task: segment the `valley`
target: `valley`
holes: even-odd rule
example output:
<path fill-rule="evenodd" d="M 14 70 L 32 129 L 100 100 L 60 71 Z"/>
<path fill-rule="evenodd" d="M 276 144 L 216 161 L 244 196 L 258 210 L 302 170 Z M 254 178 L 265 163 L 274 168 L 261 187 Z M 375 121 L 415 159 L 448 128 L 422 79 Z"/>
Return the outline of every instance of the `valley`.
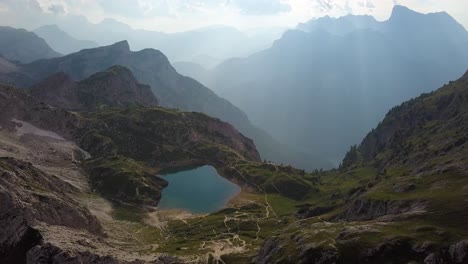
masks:
<path fill-rule="evenodd" d="M 420 13 L 394 3 L 388 20 L 378 20 L 368 15 L 355 15 L 348 0 L 344 17 L 325 16 L 300 23 L 280 36 L 283 27 L 259 28 L 242 31 L 230 26 L 212 26 L 169 33 L 129 26 L 111 15 L 96 23 L 87 16 L 70 15 L 80 11 L 67 0 L 51 3 L 30 1 L 35 7 L 23 10 L 34 22 L 34 30 L 0 26 L 0 264 L 308 264 L 468 264 L 468 114 L 468 32 L 448 12 Z M 266 3 L 229 1 L 220 6 L 227 22 L 235 15 L 252 22 L 274 21 L 279 24 L 299 8 L 289 1 L 271 2 L 261 15 L 255 8 Z M 180 3 L 171 2 L 161 28 L 183 17 L 190 22 L 204 21 L 186 14 L 201 14 L 207 19 L 216 16 L 214 7 L 201 1 L 195 6 L 185 2 L 184 9 L 172 9 Z M 125 21 L 133 25 L 143 17 L 158 20 L 149 2 L 137 1 L 131 6 L 113 0 L 114 8 L 126 6 L 124 12 L 148 11 Z M 0 2 L 0 22 L 9 19 L 8 25 L 27 23 L 22 12 L 7 15 L 18 6 Z M 96 14 L 106 15 L 103 0 L 86 6 Z M 377 2 L 368 1 L 358 14 L 369 12 Z M 321 13 L 338 7 L 319 1 Z M 31 15 L 41 9 L 42 15 Z"/>
<path fill-rule="evenodd" d="M 338 262 L 351 260 L 355 263 L 370 263 L 391 259 L 397 262 L 431 259 L 455 259 L 460 256 L 451 248 L 464 250 L 463 240 L 467 235 L 464 230 L 466 201 L 466 129 L 468 73 L 461 79 L 447 85 L 434 93 L 421 96 L 391 111 L 381 125 L 368 135 L 360 146 L 351 149 L 339 169 L 321 172 L 305 173 L 291 167 L 259 162 L 256 152 L 222 140 L 221 135 L 208 136 L 210 132 L 201 130 L 194 148 L 193 135 L 171 147 L 157 148 L 159 142 L 178 142 L 162 138 L 175 134 L 177 118 L 188 118 L 189 114 L 154 108 L 109 109 L 99 113 L 80 114 L 88 124 L 78 130 L 78 145 L 52 132 L 39 128 L 40 123 L 26 115 L 19 115 L 2 125 L 2 154 L 12 158 L 2 158 L 2 170 L 10 175 L 24 175 L 39 168 L 42 176 L 71 189 L 64 193 L 45 187 L 40 180 L 32 193 L 34 197 L 48 196 L 75 199 L 69 206 L 83 211 L 83 218 L 95 224 L 86 228 L 68 218 L 45 218 L 38 207 L 30 226 L 41 233 L 41 243 L 28 250 L 28 259 L 47 254 L 55 259 L 67 252 L 77 259 L 109 255 L 115 263 L 159 260 L 155 263 L 307 263 L 321 259 Z M 168 166 L 172 167 L 207 164 L 216 167 L 220 174 L 242 187 L 242 192 L 229 202 L 226 208 L 207 214 L 194 214 L 154 208 L 167 182 L 154 176 L 157 170 Z M 170 134 L 163 136 L 165 130 L 159 130 L 157 138 L 150 138 L 143 128 L 136 126 L 141 118 L 164 121 Z M 414 136 L 431 146 L 431 152 L 411 151 L 417 155 L 406 156 L 391 154 L 422 146 L 411 142 Z M 3 88 L 3 92 L 20 93 L 14 97 L 32 101 L 28 104 L 17 102 L 9 107 L 34 107 L 34 99 L 10 88 Z M 27 153 L 48 150 L 36 159 L 25 160 L 31 165 L 20 165 L 20 171 L 11 165 L 31 155 Z M 440 129 L 438 120 L 443 120 L 446 128 L 450 127 L 451 141 L 439 140 L 445 130 Z M 409 124 L 402 112 L 419 112 Z M 396 124 L 409 130 L 396 130 L 394 135 L 388 134 Z M 127 115 L 133 117 L 125 122 L 126 130 L 118 126 Z M 146 151 L 152 151 L 154 165 L 150 165 Z M 217 123 L 202 115 L 195 114 L 194 118 Z M 436 149 L 445 152 L 443 156 L 431 156 Z M 53 113 L 54 109 L 46 106 L 43 111 Z M 55 209 L 59 216 L 64 208 L 60 206 Z M 145 151 L 148 140 L 154 144 Z M 431 133 L 427 138 L 417 133 Z M 210 141 L 220 145 L 205 145 Z M 424 163 L 416 161 L 424 156 Z M 99 231 L 89 233 L 91 227 Z M 10 191 L 3 190 L 4 194 L 11 195 Z M 22 113 L 18 109 L 9 113 Z M 437 162 L 444 156 L 444 163 Z M 108 131 L 120 131 L 114 135 Z M 101 120 L 94 125 L 93 119 Z M 431 109 L 440 109 L 431 114 Z M 410 130 L 409 125 L 418 127 Z"/>

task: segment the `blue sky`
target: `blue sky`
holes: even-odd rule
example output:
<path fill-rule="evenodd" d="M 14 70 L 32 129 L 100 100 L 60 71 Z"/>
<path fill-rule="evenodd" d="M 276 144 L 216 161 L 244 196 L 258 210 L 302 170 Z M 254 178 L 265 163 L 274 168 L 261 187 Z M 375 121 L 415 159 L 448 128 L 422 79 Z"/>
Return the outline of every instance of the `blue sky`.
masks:
<path fill-rule="evenodd" d="M 328 15 L 335 17 L 350 14 L 369 14 L 380 20 L 384 20 L 388 18 L 394 4 L 401 4 L 423 13 L 442 11 L 446 11 L 461 23 L 468 29 L 468 0 L 462 0 L 301 0 L 0 0 L 0 24 L 33 28 L 38 26 L 42 23 L 49 23 L 57 18 L 75 15 L 86 16 L 91 22 L 98 22 L 105 18 L 114 18 L 133 27 L 168 32 L 183 31 L 213 25 L 228 25 L 243 29 L 271 27 L 292 27 L 301 22 L 317 17 Z"/>

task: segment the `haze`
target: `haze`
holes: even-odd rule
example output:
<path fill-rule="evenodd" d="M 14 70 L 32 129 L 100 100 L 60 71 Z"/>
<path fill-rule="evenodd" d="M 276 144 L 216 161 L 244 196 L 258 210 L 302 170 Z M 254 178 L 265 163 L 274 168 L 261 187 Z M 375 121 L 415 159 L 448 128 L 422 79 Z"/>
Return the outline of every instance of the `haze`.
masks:
<path fill-rule="evenodd" d="M 425 13 L 443 11 L 447 12 L 467 28 L 468 24 L 468 17 L 466 13 L 468 6 L 468 1 L 452 0 L 441 1 L 435 0 L 297 0 L 155 0 L 11 0 L 1 0 L 0 5 L 0 24 L 33 29 L 46 24 L 59 24 L 64 20 L 73 16 L 83 16 L 92 22 L 97 23 L 106 18 L 112 18 L 125 23 L 136 29 L 143 29 L 164 32 L 180 32 L 213 25 L 223 25 L 232 26 L 242 30 L 277 27 L 293 27 L 300 22 L 304 22 L 314 17 L 320 17 L 326 15 L 337 17 L 349 14 L 359 15 L 366 14 L 374 16 L 379 20 L 386 20 L 390 15 L 393 6 L 397 4 L 406 6 L 416 11 Z"/>

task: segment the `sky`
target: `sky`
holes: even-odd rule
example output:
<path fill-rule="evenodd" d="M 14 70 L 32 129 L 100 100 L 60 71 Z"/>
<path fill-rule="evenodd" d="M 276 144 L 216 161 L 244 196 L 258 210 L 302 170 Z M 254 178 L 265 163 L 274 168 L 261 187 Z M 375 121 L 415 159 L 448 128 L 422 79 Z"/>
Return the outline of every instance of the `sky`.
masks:
<path fill-rule="evenodd" d="M 45 24 L 50 24 L 61 19 L 73 16 L 84 16 L 93 23 L 97 23 L 106 18 L 111 18 L 127 24 L 136 29 L 144 29 L 165 32 L 177 32 L 215 25 L 223 25 L 232 26 L 242 30 L 276 27 L 293 27 L 310 19 L 327 15 L 337 17 L 349 14 L 366 14 L 374 16 L 377 20 L 386 20 L 390 16 L 392 8 L 395 4 L 404 5 L 416 11 L 424 13 L 445 11 L 468 29 L 468 0 L 0 0 L 0 25 L 7 25 L 34 29 Z"/>

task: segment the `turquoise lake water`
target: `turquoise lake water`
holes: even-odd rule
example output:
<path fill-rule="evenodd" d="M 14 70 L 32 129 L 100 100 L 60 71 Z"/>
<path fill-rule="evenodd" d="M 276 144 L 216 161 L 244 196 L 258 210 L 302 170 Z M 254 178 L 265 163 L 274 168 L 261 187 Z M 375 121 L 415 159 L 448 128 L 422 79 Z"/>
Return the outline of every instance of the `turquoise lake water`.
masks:
<path fill-rule="evenodd" d="M 159 208 L 164 209 L 182 209 L 194 213 L 209 213 L 217 210 L 223 208 L 230 199 L 240 192 L 240 187 L 232 183 L 221 176 L 217 172 L 212 166 L 205 166 L 194 169 L 160 176 L 168 181 L 169 185 L 162 191 L 162 198 L 159 204 Z"/>

